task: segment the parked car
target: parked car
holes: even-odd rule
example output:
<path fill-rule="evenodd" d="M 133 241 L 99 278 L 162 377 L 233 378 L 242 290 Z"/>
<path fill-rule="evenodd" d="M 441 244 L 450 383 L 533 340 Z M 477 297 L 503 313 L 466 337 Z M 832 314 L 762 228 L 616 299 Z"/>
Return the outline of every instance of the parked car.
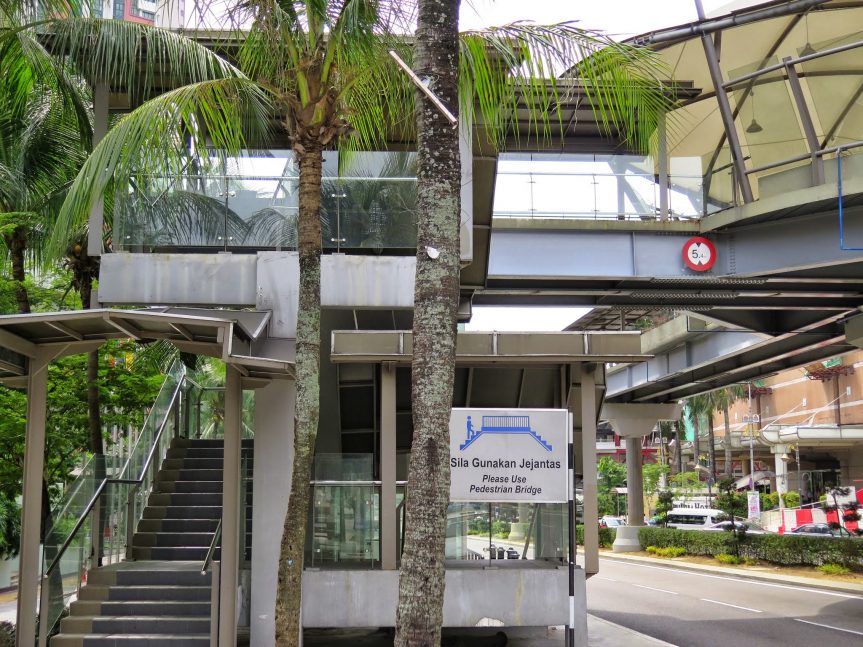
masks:
<path fill-rule="evenodd" d="M 735 528 L 738 530 L 744 529 L 747 534 L 773 534 L 756 523 L 749 520 L 735 520 Z M 702 530 L 709 531 L 731 531 L 731 521 L 726 520 L 712 525 L 705 528 Z"/>
<path fill-rule="evenodd" d="M 602 516 L 599 521 L 599 526 L 604 528 L 607 527 L 617 527 L 625 525 L 625 521 L 621 518 L 608 515 Z"/>
<path fill-rule="evenodd" d="M 791 530 L 789 534 L 819 537 L 840 538 L 852 538 L 856 536 L 844 528 L 831 528 L 827 523 L 811 523 L 802 525 L 795 529 Z"/>

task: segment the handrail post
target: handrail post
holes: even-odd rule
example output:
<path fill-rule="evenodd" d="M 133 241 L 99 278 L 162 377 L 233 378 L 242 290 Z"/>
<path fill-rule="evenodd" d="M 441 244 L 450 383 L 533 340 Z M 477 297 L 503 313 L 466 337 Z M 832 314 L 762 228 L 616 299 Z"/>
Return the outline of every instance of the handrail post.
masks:
<path fill-rule="evenodd" d="M 135 504 L 135 499 L 140 486 L 135 486 L 130 489 L 126 504 L 126 559 L 129 560 L 133 558 L 133 541 L 135 528 L 134 526 Z"/>
<path fill-rule="evenodd" d="M 220 561 L 213 561 L 211 569 L 211 602 L 210 625 L 210 647 L 218 647 L 219 633 L 219 611 L 220 589 Z"/>
<path fill-rule="evenodd" d="M 47 647 L 48 633 L 50 629 L 46 626 L 48 621 L 48 613 L 50 602 L 50 578 L 46 575 L 41 578 L 40 589 L 40 598 L 38 620 L 38 628 L 39 632 L 38 639 L 38 647 Z"/>
<path fill-rule="evenodd" d="M 102 533 L 100 507 L 101 499 L 101 494 L 100 499 L 91 511 L 91 552 L 92 556 L 91 569 L 101 565 L 101 541 Z"/>

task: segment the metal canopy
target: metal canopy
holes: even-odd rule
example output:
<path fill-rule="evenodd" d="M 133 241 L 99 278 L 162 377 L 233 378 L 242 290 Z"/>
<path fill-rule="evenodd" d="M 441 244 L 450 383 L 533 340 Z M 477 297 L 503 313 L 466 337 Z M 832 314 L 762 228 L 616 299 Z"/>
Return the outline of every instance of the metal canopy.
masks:
<path fill-rule="evenodd" d="M 265 334 L 270 312 L 258 312 L 177 308 L 158 308 L 143 310 L 122 310 L 100 309 L 0 316 L 0 382 L 21 386 L 29 370 L 29 359 L 35 357 L 39 347 L 52 347 L 55 357 L 92 351 L 109 339 L 129 338 L 143 342 L 159 340 L 169 341 L 182 351 L 217 357 L 237 367 L 245 377 L 272 378 L 293 375 L 293 345 L 267 339 Z"/>

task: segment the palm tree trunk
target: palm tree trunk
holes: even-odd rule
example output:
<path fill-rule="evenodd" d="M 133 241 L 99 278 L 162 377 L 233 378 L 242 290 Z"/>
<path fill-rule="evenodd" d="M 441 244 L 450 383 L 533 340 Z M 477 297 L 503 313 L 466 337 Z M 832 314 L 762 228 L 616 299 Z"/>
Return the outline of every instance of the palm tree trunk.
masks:
<path fill-rule="evenodd" d="M 89 440 L 89 451 L 96 455 L 104 454 L 104 443 L 100 413 L 99 374 L 99 354 L 96 350 L 88 353 L 87 364 L 87 393 Z M 82 305 L 82 309 L 86 310 L 91 308 L 92 287 L 93 275 L 89 272 L 83 272 L 79 279 L 79 288 Z"/>
<path fill-rule="evenodd" d="M 395 647 L 435 647 L 440 644 L 444 594 L 446 517 L 450 485 L 449 422 L 452 403 L 455 363 L 456 321 L 459 290 L 459 225 L 461 178 L 458 133 L 425 96 L 417 92 L 418 173 L 417 194 L 418 221 L 413 336 L 412 397 L 414 431 L 407 490 L 404 551 L 401 565 Z M 458 0 L 420 0 L 418 13 L 415 68 L 420 78 L 431 78 L 431 90 L 453 111 L 458 104 Z"/>
<path fill-rule="evenodd" d="M 697 413 L 694 417 L 692 450 L 693 452 L 693 463 L 695 469 L 700 463 L 699 459 L 700 453 L 699 439 L 700 429 L 700 424 Z"/>
<path fill-rule="evenodd" d="M 725 431 L 724 454 L 725 466 L 724 472 L 726 476 L 731 477 L 733 470 L 733 461 L 731 447 L 731 442 L 729 412 L 728 406 L 724 406 L 723 409 L 724 427 Z"/>
<path fill-rule="evenodd" d="M 708 451 L 708 465 L 710 472 L 711 479 L 715 479 L 716 471 L 715 433 L 714 430 L 712 412 L 708 412 L 707 417 L 708 435 L 707 433 Z"/>
<path fill-rule="evenodd" d="M 12 269 L 12 277 L 15 283 L 15 296 L 19 313 L 26 314 L 31 312 L 30 302 L 25 283 L 25 255 L 27 244 L 27 234 L 25 226 L 16 226 L 11 234 L 5 235 L 5 241 L 10 252 L 10 257 Z"/>
<path fill-rule="evenodd" d="M 320 411 L 319 384 L 320 362 L 320 277 L 321 231 L 320 218 L 322 163 L 322 149 L 317 143 L 303 141 L 302 152 L 298 151 L 299 167 L 299 300 L 296 341 L 296 398 L 294 428 L 294 453 L 291 490 L 284 524 L 279 561 L 279 584 L 276 608 L 276 644 L 282 647 L 299 646 L 300 634 L 301 584 L 310 492 L 310 482 Z"/>
<path fill-rule="evenodd" d="M 683 466 L 682 444 L 683 436 L 681 433 L 681 425 L 680 421 L 675 421 L 675 430 L 676 438 L 675 449 L 677 469 L 678 475 L 684 471 Z"/>

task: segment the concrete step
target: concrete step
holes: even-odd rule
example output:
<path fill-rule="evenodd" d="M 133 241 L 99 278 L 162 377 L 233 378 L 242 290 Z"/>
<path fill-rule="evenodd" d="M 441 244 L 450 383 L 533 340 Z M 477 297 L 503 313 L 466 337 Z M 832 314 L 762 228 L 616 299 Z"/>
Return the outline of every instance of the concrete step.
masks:
<path fill-rule="evenodd" d="M 142 519 L 137 526 L 137 531 L 147 533 L 172 532 L 193 532 L 191 533 L 203 532 L 214 533 L 218 524 L 218 519 Z"/>
<path fill-rule="evenodd" d="M 184 546 L 180 547 L 150 547 L 132 546 L 132 558 L 138 560 L 142 560 L 195 561 L 203 561 L 204 557 L 205 559 L 209 544 L 207 546 L 195 547 Z M 220 549 L 216 548 L 214 559 L 220 559 Z"/>
<path fill-rule="evenodd" d="M 148 505 L 143 512 L 143 518 L 148 519 L 221 519 L 222 505 L 201 506 L 152 506 Z"/>
<path fill-rule="evenodd" d="M 78 599 L 85 600 L 110 601 L 145 601 L 149 600 L 168 601 L 210 601 L 211 590 L 209 586 L 169 585 L 133 585 L 115 586 L 89 585 L 81 588 Z"/>
<path fill-rule="evenodd" d="M 50 647 L 157 647 L 161 645 L 168 645 L 172 647 L 209 647 L 210 641 L 209 633 L 205 634 L 172 635 L 168 634 L 94 634 L 59 634 L 50 639 Z"/>
<path fill-rule="evenodd" d="M 209 547 L 213 538 L 213 532 L 141 532 L 140 530 L 133 536 L 133 546 L 148 547 L 170 547 L 181 546 L 198 547 L 202 546 Z"/>
<path fill-rule="evenodd" d="M 71 603 L 70 610 L 70 615 L 93 616 L 152 616 L 160 614 L 171 616 L 210 616 L 210 601 L 174 601 L 152 600 L 116 601 L 90 600 L 78 600 Z"/>
<path fill-rule="evenodd" d="M 164 563 L 155 562 L 155 566 L 151 568 L 146 566 L 146 562 L 136 562 L 133 568 L 116 568 L 112 566 L 96 568 L 88 572 L 88 585 L 110 586 L 115 585 L 136 585 L 209 586 L 211 582 L 211 572 L 200 573 L 200 562 L 191 562 L 187 565 L 174 562 L 167 565 L 177 564 L 175 568 L 166 568 Z"/>
<path fill-rule="evenodd" d="M 217 469 L 188 469 L 183 468 L 179 469 L 162 469 L 159 473 L 159 482 L 172 481 L 223 481 L 223 471 L 221 468 Z"/>
<path fill-rule="evenodd" d="M 67 634 L 89 634 L 93 633 L 108 634 L 173 634 L 177 635 L 210 633 L 210 616 L 85 616 L 71 615 L 61 620 L 60 633 Z"/>
<path fill-rule="evenodd" d="M 218 506 L 222 504 L 222 494 L 217 492 L 177 492 L 173 493 L 151 493 L 148 500 L 148 506 Z"/>
<path fill-rule="evenodd" d="M 155 485 L 155 493 L 189 492 L 212 493 L 221 493 L 223 489 L 223 481 L 158 481 Z"/>

